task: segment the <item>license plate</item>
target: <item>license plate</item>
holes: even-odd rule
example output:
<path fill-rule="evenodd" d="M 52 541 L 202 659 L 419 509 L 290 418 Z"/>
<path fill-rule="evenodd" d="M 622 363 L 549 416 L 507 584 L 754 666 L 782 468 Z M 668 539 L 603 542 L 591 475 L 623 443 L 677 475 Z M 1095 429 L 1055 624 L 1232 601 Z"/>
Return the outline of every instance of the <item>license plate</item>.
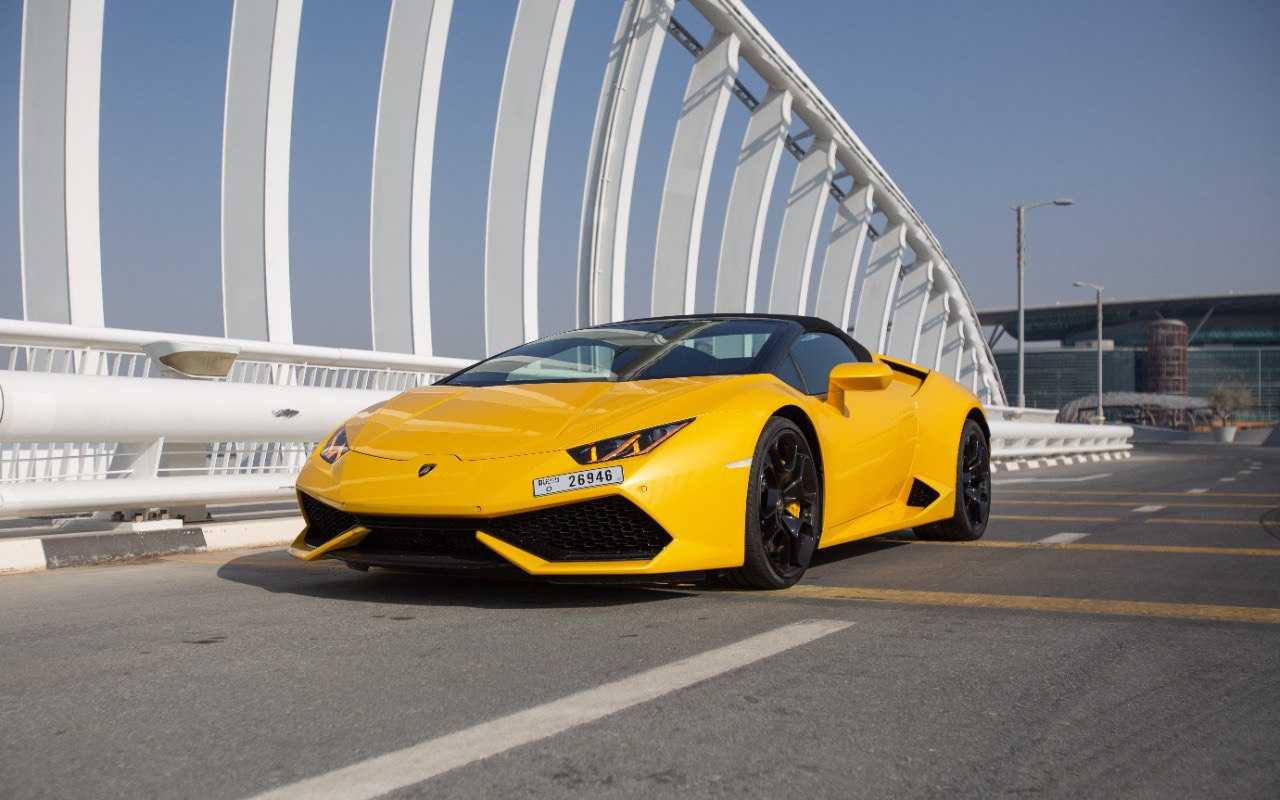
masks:
<path fill-rule="evenodd" d="M 623 482 L 623 469 L 618 466 L 607 467 L 537 478 L 533 483 L 533 493 L 535 497 L 604 485 L 619 484 Z"/>

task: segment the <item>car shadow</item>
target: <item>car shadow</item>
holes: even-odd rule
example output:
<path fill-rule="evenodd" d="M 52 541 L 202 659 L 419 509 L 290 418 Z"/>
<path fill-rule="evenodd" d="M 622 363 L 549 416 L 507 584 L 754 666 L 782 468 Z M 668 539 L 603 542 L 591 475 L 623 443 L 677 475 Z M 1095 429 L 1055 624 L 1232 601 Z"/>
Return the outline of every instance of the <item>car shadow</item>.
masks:
<path fill-rule="evenodd" d="M 374 569 L 364 573 L 350 569 L 335 561 L 299 562 L 283 551 L 254 553 L 233 559 L 220 567 L 217 572 L 219 578 L 276 593 L 297 595 L 327 600 L 424 606 L 457 606 L 490 609 L 557 608 L 584 608 L 668 601 L 695 596 L 689 584 L 650 585 L 624 584 L 568 584 L 518 577 L 466 576 L 458 577 Z"/>
<path fill-rule="evenodd" d="M 814 567 L 855 558 L 910 545 L 914 540 L 914 536 L 908 532 L 897 532 L 869 539 L 859 540 L 819 550 L 814 554 L 810 567 Z"/>

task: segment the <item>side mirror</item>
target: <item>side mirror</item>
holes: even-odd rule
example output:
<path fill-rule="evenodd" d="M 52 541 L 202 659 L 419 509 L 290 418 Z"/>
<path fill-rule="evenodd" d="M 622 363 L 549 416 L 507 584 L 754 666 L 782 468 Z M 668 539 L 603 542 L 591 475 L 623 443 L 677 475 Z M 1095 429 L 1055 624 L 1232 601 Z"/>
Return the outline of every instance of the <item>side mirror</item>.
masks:
<path fill-rule="evenodd" d="M 886 389 L 891 383 L 893 378 L 893 369 L 879 360 L 870 362 L 855 362 L 839 364 L 834 367 L 829 374 L 828 401 L 838 409 L 844 409 L 844 392 L 849 391 L 878 391 Z"/>

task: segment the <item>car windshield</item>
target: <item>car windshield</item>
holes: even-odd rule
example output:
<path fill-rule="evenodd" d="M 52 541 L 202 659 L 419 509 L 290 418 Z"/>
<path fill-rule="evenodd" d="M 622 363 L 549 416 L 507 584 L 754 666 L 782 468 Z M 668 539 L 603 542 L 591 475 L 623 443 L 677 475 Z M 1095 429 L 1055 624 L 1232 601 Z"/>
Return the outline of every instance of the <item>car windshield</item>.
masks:
<path fill-rule="evenodd" d="M 619 323 L 568 332 L 525 344 L 481 362 L 442 381 L 449 385 L 480 386 L 559 382 L 618 381 L 682 377 L 747 374 L 757 373 L 767 346 L 794 325 L 785 321 L 766 319 L 676 319 Z"/>

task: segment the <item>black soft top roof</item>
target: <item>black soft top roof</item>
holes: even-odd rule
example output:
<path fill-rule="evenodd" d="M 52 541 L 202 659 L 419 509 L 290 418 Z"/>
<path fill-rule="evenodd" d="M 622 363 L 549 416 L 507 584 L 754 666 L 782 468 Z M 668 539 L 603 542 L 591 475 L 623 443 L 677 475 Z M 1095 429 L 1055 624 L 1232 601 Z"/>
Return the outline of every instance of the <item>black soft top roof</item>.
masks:
<path fill-rule="evenodd" d="M 590 327 L 607 327 L 614 324 L 670 320 L 688 320 L 757 319 L 787 321 L 799 324 L 807 332 L 821 332 L 831 334 L 842 340 L 851 347 L 861 360 L 871 361 L 870 351 L 837 326 L 827 320 L 811 316 L 764 313 L 707 313 L 709 314 L 671 315 L 623 320 L 610 323 L 605 323 Z"/>

